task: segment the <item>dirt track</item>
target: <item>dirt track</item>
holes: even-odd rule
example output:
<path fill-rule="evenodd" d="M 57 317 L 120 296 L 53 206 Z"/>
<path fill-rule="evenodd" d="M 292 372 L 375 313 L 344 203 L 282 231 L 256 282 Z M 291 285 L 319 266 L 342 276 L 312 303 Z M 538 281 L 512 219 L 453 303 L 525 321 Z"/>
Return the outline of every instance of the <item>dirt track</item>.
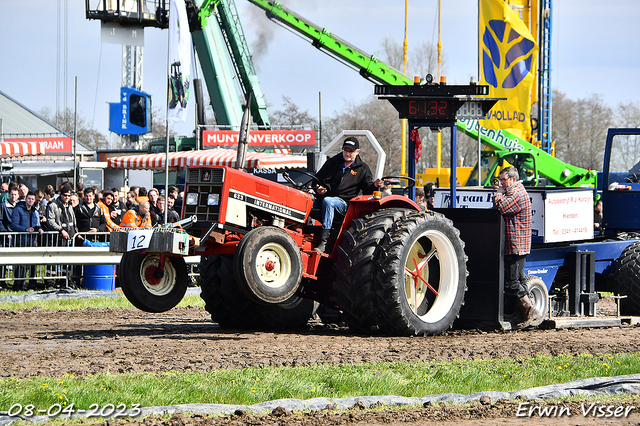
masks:
<path fill-rule="evenodd" d="M 53 312 L 38 308 L 12 311 L 0 309 L 0 375 L 5 377 L 58 376 L 68 373 L 82 375 L 108 372 L 112 373 L 182 371 L 204 371 L 213 369 L 271 365 L 302 366 L 316 364 L 359 364 L 363 362 L 467 359 L 587 353 L 612 353 L 635 352 L 640 348 L 640 333 L 637 327 L 602 329 L 546 330 L 523 332 L 497 332 L 453 331 L 443 336 L 420 338 L 367 337 L 354 335 L 345 329 L 328 328 L 318 325 L 303 333 L 236 332 L 220 330 L 201 307 L 177 308 L 164 314 L 151 314 L 132 309 L 95 309 Z M 516 405 L 506 403 L 476 408 L 486 414 L 464 412 L 444 414 L 443 408 L 436 407 L 375 415 L 358 413 L 363 418 L 359 424 L 367 424 L 427 420 L 484 419 L 488 421 L 498 413 L 514 420 Z M 355 421 L 353 412 L 345 414 L 309 416 L 304 421 L 295 416 L 230 416 L 226 421 L 239 424 L 336 424 Z M 163 423 L 172 426 L 182 424 L 213 424 L 209 419 L 176 417 L 174 421 Z M 568 418 L 574 424 L 585 424 Z"/>

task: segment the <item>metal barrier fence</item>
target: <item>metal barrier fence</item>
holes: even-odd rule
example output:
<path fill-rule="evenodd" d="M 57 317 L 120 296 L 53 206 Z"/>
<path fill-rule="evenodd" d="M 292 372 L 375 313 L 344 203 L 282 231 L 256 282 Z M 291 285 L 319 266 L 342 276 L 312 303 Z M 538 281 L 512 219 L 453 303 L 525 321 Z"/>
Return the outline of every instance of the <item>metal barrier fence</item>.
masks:
<path fill-rule="evenodd" d="M 119 265 L 122 255 L 110 252 L 108 245 L 110 233 L 104 232 L 92 233 L 88 232 L 76 234 L 77 238 L 66 240 L 56 231 L 39 233 L 35 232 L 0 232 L 0 287 L 7 288 L 7 284 L 11 283 L 14 290 L 26 288 L 83 288 L 85 280 L 85 266 L 90 265 Z M 194 283 L 197 276 L 192 265 L 199 263 L 199 256 L 189 256 L 185 259 L 191 271 L 189 276 Z"/>

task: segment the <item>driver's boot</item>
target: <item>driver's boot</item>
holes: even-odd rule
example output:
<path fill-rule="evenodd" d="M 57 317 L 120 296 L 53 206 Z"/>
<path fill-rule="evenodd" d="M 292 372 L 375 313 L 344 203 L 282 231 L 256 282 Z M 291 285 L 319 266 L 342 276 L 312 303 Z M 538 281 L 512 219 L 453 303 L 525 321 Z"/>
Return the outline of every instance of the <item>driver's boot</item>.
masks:
<path fill-rule="evenodd" d="M 523 321 L 518 323 L 517 326 L 518 329 L 522 329 L 530 327 L 536 327 L 540 325 L 544 319 L 543 314 L 536 309 L 528 296 L 521 297 L 519 300 L 518 306 L 522 314 Z"/>
<path fill-rule="evenodd" d="M 319 244 L 314 250 L 322 253 L 326 252 L 327 247 L 327 243 L 330 233 L 331 229 L 322 229 L 321 236 L 321 240 Z"/>

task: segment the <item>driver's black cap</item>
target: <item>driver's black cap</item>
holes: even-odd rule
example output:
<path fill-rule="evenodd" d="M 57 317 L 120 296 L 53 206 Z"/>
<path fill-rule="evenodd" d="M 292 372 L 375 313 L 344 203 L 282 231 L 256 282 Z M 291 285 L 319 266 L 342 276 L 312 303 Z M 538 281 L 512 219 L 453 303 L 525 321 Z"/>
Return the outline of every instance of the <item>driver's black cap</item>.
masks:
<path fill-rule="evenodd" d="M 359 142 L 357 138 L 352 136 L 346 138 L 343 143 L 343 149 L 348 148 L 354 151 L 359 149 Z"/>

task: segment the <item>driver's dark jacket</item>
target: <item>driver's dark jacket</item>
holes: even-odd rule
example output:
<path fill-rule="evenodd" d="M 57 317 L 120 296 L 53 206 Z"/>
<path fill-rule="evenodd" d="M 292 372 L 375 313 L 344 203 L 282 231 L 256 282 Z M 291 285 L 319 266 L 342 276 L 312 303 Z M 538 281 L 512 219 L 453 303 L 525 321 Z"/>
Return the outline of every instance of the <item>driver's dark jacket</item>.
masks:
<path fill-rule="evenodd" d="M 316 176 L 328 190 L 324 197 L 338 197 L 348 202 L 351 199 L 357 196 L 361 191 L 365 194 L 372 194 L 375 189 L 373 176 L 368 165 L 362 161 L 359 155 L 355 159 L 354 163 L 343 172 L 344 159 L 341 152 L 336 155 L 328 159 L 317 173 Z"/>

